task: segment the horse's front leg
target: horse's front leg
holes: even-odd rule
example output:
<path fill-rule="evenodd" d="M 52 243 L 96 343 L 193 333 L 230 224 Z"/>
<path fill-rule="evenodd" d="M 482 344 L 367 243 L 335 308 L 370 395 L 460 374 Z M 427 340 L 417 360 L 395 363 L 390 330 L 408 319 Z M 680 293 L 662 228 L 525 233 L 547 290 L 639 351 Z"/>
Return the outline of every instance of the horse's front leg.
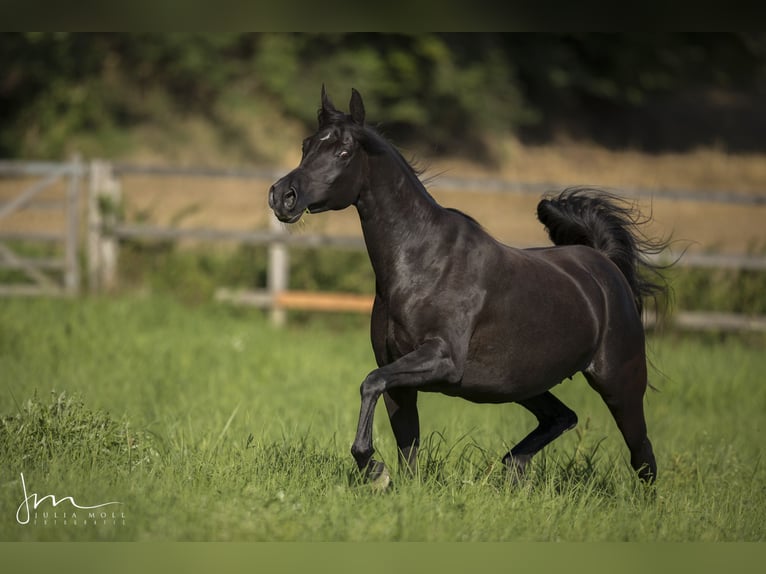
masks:
<path fill-rule="evenodd" d="M 374 411 L 379 397 L 385 392 L 408 389 L 414 391 L 421 387 L 430 383 L 456 383 L 461 380 L 463 360 L 446 341 L 440 338 L 430 339 L 410 353 L 390 364 L 374 370 L 366 377 L 361 386 L 361 404 L 359 421 L 356 435 L 351 451 L 359 469 L 368 480 L 375 481 L 382 477 L 386 483 L 387 471 L 382 464 L 372 459 L 374 451 L 372 433 Z"/>
<path fill-rule="evenodd" d="M 417 471 L 417 455 L 420 437 L 419 420 L 417 405 L 417 390 L 410 388 L 391 389 L 383 394 L 385 404 L 398 449 L 399 461 L 399 467 L 414 476 Z"/>

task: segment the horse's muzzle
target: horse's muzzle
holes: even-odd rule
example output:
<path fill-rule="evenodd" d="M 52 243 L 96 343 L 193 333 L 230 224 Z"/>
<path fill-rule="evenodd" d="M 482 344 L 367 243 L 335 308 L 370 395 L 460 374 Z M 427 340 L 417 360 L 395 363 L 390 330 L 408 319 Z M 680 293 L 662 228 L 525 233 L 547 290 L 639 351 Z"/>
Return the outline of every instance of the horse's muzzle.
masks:
<path fill-rule="evenodd" d="M 298 190 L 292 185 L 288 185 L 282 179 L 271 186 L 268 196 L 268 202 L 275 215 L 280 221 L 288 223 L 293 223 L 300 219 L 303 210 L 298 208 Z"/>

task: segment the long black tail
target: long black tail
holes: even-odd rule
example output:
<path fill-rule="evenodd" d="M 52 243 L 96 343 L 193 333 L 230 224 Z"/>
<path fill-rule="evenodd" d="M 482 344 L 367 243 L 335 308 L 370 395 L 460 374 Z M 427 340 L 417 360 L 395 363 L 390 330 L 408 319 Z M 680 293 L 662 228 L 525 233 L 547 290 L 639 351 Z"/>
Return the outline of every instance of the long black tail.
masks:
<path fill-rule="evenodd" d="M 537 208 L 538 218 L 546 228 L 550 238 L 555 245 L 587 245 L 602 252 L 618 266 L 630 285 L 638 311 L 642 313 L 646 299 L 654 299 L 656 312 L 661 313 L 667 300 L 669 286 L 661 271 L 667 267 L 650 261 L 649 256 L 662 252 L 668 245 L 668 241 L 649 239 L 640 228 L 651 219 L 640 215 L 635 206 L 610 193 L 590 188 L 569 188 L 557 195 L 547 197 L 540 201 Z"/>

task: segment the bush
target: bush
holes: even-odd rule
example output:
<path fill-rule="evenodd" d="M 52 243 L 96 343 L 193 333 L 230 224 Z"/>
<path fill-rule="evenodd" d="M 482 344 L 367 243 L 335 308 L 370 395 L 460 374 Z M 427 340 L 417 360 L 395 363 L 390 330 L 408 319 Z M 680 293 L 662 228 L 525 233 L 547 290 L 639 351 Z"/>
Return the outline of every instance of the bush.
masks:
<path fill-rule="evenodd" d="M 762 271 L 750 270 L 679 268 L 670 271 L 668 276 L 673 290 L 674 300 L 673 307 L 680 310 L 699 310 L 728 312 L 754 315 L 766 314 L 766 273 Z"/>
<path fill-rule="evenodd" d="M 53 459 L 86 468 L 97 466 L 130 471 L 137 467 L 150 465 L 157 452 L 150 434 L 132 429 L 127 421 L 114 419 L 106 412 L 90 410 L 78 399 L 67 394 L 52 391 L 49 401 L 43 402 L 36 393 L 22 405 L 17 405 L 17 414 L 0 418 L 0 455 L 5 464 L 15 468 L 45 470 Z"/>
<path fill-rule="evenodd" d="M 266 247 L 244 245 L 234 248 L 181 248 L 174 242 L 124 241 L 120 252 L 119 277 L 121 290 L 148 290 L 158 293 L 170 293 L 188 303 L 199 303 L 210 300 L 218 287 L 249 289 L 264 289 L 267 284 L 268 252 Z M 289 288 L 296 290 L 343 292 L 363 294 L 374 292 L 374 277 L 366 252 L 328 249 L 296 249 L 290 249 L 290 277 Z"/>

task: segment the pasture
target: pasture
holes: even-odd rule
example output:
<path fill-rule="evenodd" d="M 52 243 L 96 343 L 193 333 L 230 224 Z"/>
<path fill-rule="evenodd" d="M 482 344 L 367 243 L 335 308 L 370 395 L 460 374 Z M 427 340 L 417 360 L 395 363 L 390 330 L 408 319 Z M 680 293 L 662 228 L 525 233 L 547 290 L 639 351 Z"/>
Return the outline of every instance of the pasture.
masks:
<path fill-rule="evenodd" d="M 358 414 L 360 381 L 374 366 L 365 321 L 311 321 L 301 327 L 273 328 L 260 313 L 211 304 L 189 307 L 159 296 L 70 300 L 5 300 L 0 303 L 0 458 L 0 536 L 1 540 L 482 541 L 761 541 L 766 537 L 766 472 L 762 436 L 766 419 L 766 355 L 762 338 L 681 337 L 670 334 L 650 337 L 654 390 L 646 395 L 648 423 L 660 474 L 655 488 L 640 486 L 628 464 L 627 451 L 604 405 L 580 376 L 553 391 L 577 412 L 581 423 L 534 459 L 529 477 L 519 485 L 508 480 L 499 461 L 504 453 L 536 424 L 533 417 L 517 405 L 478 405 L 436 395 L 420 395 L 423 442 L 417 477 L 394 476 L 394 486 L 382 494 L 356 482 L 350 450 Z M 396 461 L 395 445 L 381 403 L 375 422 L 375 445 L 384 461 Z M 40 501 L 24 525 L 22 472 L 27 495 L 38 494 Z M 97 510 L 93 518 L 69 504 L 73 500 L 81 506 L 120 502 Z M 55 494 L 60 503 L 55 507 L 43 496 Z"/>

